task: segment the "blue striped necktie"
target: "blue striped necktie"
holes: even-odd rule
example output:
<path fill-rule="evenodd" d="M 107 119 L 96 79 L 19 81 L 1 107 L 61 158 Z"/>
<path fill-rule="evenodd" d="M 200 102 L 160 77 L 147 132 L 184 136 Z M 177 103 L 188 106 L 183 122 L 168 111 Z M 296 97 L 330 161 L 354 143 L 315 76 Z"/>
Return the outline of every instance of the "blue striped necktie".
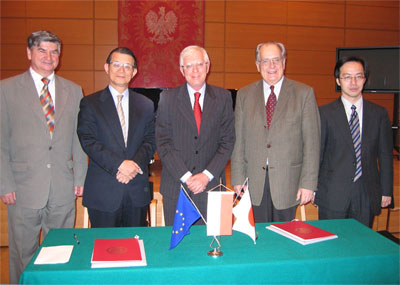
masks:
<path fill-rule="evenodd" d="M 356 159 L 356 169 L 354 178 L 353 182 L 355 182 L 360 178 L 362 174 L 361 155 L 361 136 L 359 118 L 356 110 L 356 106 L 352 104 L 351 108 L 352 110 L 351 117 L 349 123 L 352 138 L 354 146 L 355 153 Z"/>

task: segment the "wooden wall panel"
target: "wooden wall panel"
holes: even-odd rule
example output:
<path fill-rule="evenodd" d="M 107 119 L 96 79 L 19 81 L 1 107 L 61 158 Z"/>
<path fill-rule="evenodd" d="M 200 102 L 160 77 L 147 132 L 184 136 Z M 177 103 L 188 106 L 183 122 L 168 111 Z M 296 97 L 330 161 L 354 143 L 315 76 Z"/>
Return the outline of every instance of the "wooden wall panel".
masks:
<path fill-rule="evenodd" d="M 346 23 L 347 27 L 352 28 L 372 29 L 387 30 L 399 30 L 399 9 L 388 7 L 367 6 L 351 5 L 346 5 Z"/>
<path fill-rule="evenodd" d="M 211 64 L 211 71 L 214 72 L 224 72 L 224 49 L 222 48 L 207 48 L 207 53 L 208 53 Z"/>
<path fill-rule="evenodd" d="M 30 63 L 27 58 L 26 48 L 26 44 L 6 44 L 1 46 L 1 69 L 2 71 L 13 70 L 17 70 L 22 71 L 26 70 L 29 66 Z"/>
<path fill-rule="evenodd" d="M 94 57 L 95 58 L 94 60 L 95 64 L 94 69 L 97 71 L 104 71 L 104 65 L 109 54 L 115 47 L 115 45 L 97 45 L 95 46 Z M 140 67 L 140 62 L 139 64 L 139 69 Z"/>
<path fill-rule="evenodd" d="M 226 21 L 230 23 L 248 23 L 271 24 L 287 24 L 287 2 L 283 1 L 229 1 L 229 0 L 225 2 L 226 8 Z"/>
<path fill-rule="evenodd" d="M 309 74 L 318 75 L 324 74 L 325 75 L 330 75 L 335 64 L 335 52 L 317 51 L 302 51 L 288 50 L 288 53 L 286 67 L 286 74 L 304 74 L 311 75 Z"/>
<path fill-rule="evenodd" d="M 336 47 L 343 46 L 344 42 L 344 29 L 334 28 L 303 27 L 293 26 L 289 26 L 287 30 L 287 40 L 285 44 L 287 49 L 305 50 L 326 51 L 335 51 Z"/>
<path fill-rule="evenodd" d="M 366 1 L 364 0 L 359 0 L 361 1 L 353 0 L 346 0 L 348 4 L 355 5 L 369 6 L 386 7 L 398 7 L 400 6 L 399 1 L 393 0 L 386 1 L 380 0 L 375 0 L 377 1 L 371 0 Z"/>
<path fill-rule="evenodd" d="M 391 46 L 400 44 L 399 31 L 387 31 L 369 30 L 351 29 L 347 29 L 345 33 L 345 46 L 349 47 L 362 46 Z"/>
<path fill-rule="evenodd" d="M 29 34 L 34 31 L 41 30 L 50 30 L 58 35 L 64 44 L 93 44 L 93 20 L 69 19 L 55 19 L 39 18 L 37 19 L 27 19 L 27 30 Z"/>
<path fill-rule="evenodd" d="M 93 67 L 93 47 L 90 45 L 64 45 L 63 48 L 62 56 L 60 60 L 59 69 L 66 71 L 76 70 L 87 71 L 92 71 Z"/>
<path fill-rule="evenodd" d="M 83 91 L 84 95 L 87 95 L 94 92 L 93 79 L 93 71 L 76 71 L 78 70 L 70 71 L 61 70 L 57 72 L 58 75 L 66 78 L 72 81 L 81 86 Z"/>
<path fill-rule="evenodd" d="M 275 41 L 284 42 L 286 41 L 287 27 L 285 26 L 263 25 L 241 24 L 226 24 L 226 48 L 248 48 L 255 49 L 257 45 L 262 42 L 269 41 Z"/>
<path fill-rule="evenodd" d="M 96 20 L 95 23 L 95 33 L 94 31 L 95 39 L 95 44 L 98 45 L 115 45 L 116 48 L 118 44 L 118 21 L 116 20 Z"/>
<path fill-rule="evenodd" d="M 243 73 L 250 72 L 258 72 L 255 64 L 255 49 L 225 49 L 225 72 L 239 72 Z"/>
<path fill-rule="evenodd" d="M 206 0 L 205 3 L 205 22 L 224 22 L 225 20 L 225 2 L 223 1 Z M 207 34 L 206 32 L 206 36 L 207 38 Z"/>
<path fill-rule="evenodd" d="M 2 16 L 13 17 L 26 17 L 26 2 L 24 1 L 6 1 L 2 0 L 4 1 L 0 1 L 1 13 Z"/>
<path fill-rule="evenodd" d="M 15 44 L 17 43 L 26 45 L 27 41 L 27 37 L 31 33 L 26 30 L 26 20 L 22 19 L 12 18 L 1 18 L 1 43 L 4 44 Z"/>
<path fill-rule="evenodd" d="M 95 12 L 95 18 L 100 19 L 117 19 L 118 17 L 118 0 L 110 0 L 106 1 L 94 1 Z"/>
<path fill-rule="evenodd" d="M 102 71 L 95 71 L 94 74 L 94 90 L 96 91 L 104 89 L 108 84 L 107 74 L 106 74 L 104 70 Z"/>
<path fill-rule="evenodd" d="M 335 89 L 333 73 L 332 71 L 332 75 L 289 75 L 290 78 L 304 83 L 310 86 L 314 89 L 315 96 L 319 99 L 327 99 L 329 102 L 340 96 L 340 94 L 335 92 Z M 332 70 L 333 72 L 333 67 Z"/>
<path fill-rule="evenodd" d="M 238 89 L 258 80 L 262 80 L 260 74 L 256 72 L 252 73 L 233 73 L 225 72 L 225 86 L 223 87 L 230 89 Z"/>
<path fill-rule="evenodd" d="M 93 17 L 93 1 L 76 1 L 70 1 L 65 1 L 26 1 L 26 17 L 39 18 L 89 18 Z"/>
<path fill-rule="evenodd" d="M 211 47 L 224 47 L 225 41 L 225 24 L 221 23 L 217 23 L 211 22 L 213 23 L 205 23 L 205 46 L 206 48 Z"/>
<path fill-rule="evenodd" d="M 223 86 L 225 85 L 224 78 L 224 73 L 220 72 L 217 72 L 211 71 L 208 76 L 207 78 L 207 82 L 210 84 L 217 86 Z"/>
<path fill-rule="evenodd" d="M 296 1 L 292 2 L 288 2 L 288 19 L 287 21 L 289 25 L 315 26 L 338 27 L 344 27 L 344 9 L 345 5 L 343 3 L 339 4 L 324 3 L 318 2 L 307 2 Z"/>

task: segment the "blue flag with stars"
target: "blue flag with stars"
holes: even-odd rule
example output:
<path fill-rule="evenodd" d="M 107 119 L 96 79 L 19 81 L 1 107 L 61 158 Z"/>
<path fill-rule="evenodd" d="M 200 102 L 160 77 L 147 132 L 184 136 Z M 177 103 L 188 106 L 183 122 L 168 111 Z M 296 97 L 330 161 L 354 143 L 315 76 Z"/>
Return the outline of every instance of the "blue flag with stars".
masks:
<path fill-rule="evenodd" d="M 178 245 L 185 235 L 190 234 L 189 229 L 193 223 L 197 221 L 201 216 L 197 209 L 193 205 L 184 192 L 181 187 L 176 208 L 172 233 L 170 244 L 170 249 L 174 248 Z"/>

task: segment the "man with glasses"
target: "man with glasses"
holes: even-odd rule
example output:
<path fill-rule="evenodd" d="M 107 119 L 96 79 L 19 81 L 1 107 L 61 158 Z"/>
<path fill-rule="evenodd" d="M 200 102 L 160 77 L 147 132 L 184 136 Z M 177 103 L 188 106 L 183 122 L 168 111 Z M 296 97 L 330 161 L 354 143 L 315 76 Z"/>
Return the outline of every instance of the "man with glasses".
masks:
<path fill-rule="evenodd" d="M 334 219 L 353 218 L 372 228 L 374 216 L 379 214 L 382 207 L 390 206 L 393 189 L 393 159 L 392 132 L 388 115 L 385 108 L 363 99 L 362 91 L 368 75 L 368 71 L 365 63 L 362 59 L 355 57 L 339 59 L 335 67 L 334 74 L 337 85 L 341 88 L 341 97 L 327 105 L 320 106 L 321 124 L 321 144 L 320 167 L 318 186 L 315 202 L 318 206 L 319 219 Z"/>
<path fill-rule="evenodd" d="M 249 191 L 252 199 L 255 222 L 268 222 L 289 221 L 294 219 L 297 205 L 303 205 L 310 202 L 317 187 L 319 160 L 320 134 L 320 125 L 318 109 L 312 87 L 289 79 L 284 76 L 286 57 L 286 51 L 283 44 L 276 42 L 265 42 L 258 45 L 256 49 L 256 66 L 263 79 L 242 88 L 238 92 L 235 108 L 235 120 L 236 142 L 231 161 L 231 182 L 236 192 L 240 194 L 242 183 L 248 178 Z"/>
<path fill-rule="evenodd" d="M 130 49 L 123 47 L 119 47 L 111 51 L 105 63 L 104 68 L 108 78 L 109 84 L 105 89 L 85 97 L 81 101 L 78 119 L 78 134 L 82 147 L 90 158 L 88 171 L 85 183 L 85 191 L 83 197 L 83 205 L 87 207 L 92 227 L 130 227 L 147 226 L 146 220 L 147 208 L 151 198 L 148 176 L 148 165 L 155 151 L 154 107 L 153 102 L 142 95 L 128 89 L 129 83 L 137 72 L 137 64 L 136 57 Z"/>
<path fill-rule="evenodd" d="M 82 195 L 87 166 L 87 157 L 81 148 L 76 132 L 77 118 L 82 91 L 80 86 L 55 74 L 59 62 L 61 42 L 57 35 L 48 31 L 35 31 L 27 38 L 27 56 L 30 61 L 30 68 L 24 73 L 1 81 L 1 167 L 1 179 L 0 198 L 8 207 L 10 284 L 17 284 L 22 272 L 33 256 L 39 245 L 40 231 L 43 240 L 51 228 L 72 228 L 75 221 L 75 197 Z"/>
<path fill-rule="evenodd" d="M 206 216 L 207 202 L 207 190 L 219 184 L 221 179 L 225 180 L 225 167 L 231 155 L 235 139 L 234 122 L 231 94 L 226 90 L 206 83 L 206 78 L 210 68 L 209 58 L 204 48 L 197 46 L 188 46 L 180 53 L 180 70 L 185 79 L 186 83 L 174 89 L 167 90 L 161 93 L 156 123 L 156 129 L 157 149 L 163 166 L 162 171 L 160 191 L 163 196 L 165 219 L 165 225 L 173 225 L 177 200 L 181 184 L 184 184 L 191 198 L 195 203 L 203 216 Z M 201 218 L 197 223 L 202 223 Z"/>

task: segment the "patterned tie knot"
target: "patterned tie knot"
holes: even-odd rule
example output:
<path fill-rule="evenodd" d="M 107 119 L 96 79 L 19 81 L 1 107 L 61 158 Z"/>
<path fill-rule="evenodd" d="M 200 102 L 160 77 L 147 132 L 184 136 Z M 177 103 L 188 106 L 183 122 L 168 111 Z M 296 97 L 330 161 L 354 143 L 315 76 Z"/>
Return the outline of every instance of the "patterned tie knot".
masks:
<path fill-rule="evenodd" d="M 356 106 L 354 105 L 352 105 L 351 108 L 353 112 L 356 110 Z"/>
<path fill-rule="evenodd" d="M 117 95 L 118 100 L 119 104 L 122 100 L 123 98 L 123 95 Z"/>
<path fill-rule="evenodd" d="M 48 78 L 45 77 L 40 80 L 46 85 L 48 85 L 50 81 Z"/>
<path fill-rule="evenodd" d="M 200 92 L 196 92 L 194 93 L 195 97 L 195 100 L 198 101 L 199 101 L 199 96 L 200 98 L 201 94 Z"/>
<path fill-rule="evenodd" d="M 274 86 L 272 85 L 270 86 L 271 92 L 272 94 L 274 91 Z"/>

